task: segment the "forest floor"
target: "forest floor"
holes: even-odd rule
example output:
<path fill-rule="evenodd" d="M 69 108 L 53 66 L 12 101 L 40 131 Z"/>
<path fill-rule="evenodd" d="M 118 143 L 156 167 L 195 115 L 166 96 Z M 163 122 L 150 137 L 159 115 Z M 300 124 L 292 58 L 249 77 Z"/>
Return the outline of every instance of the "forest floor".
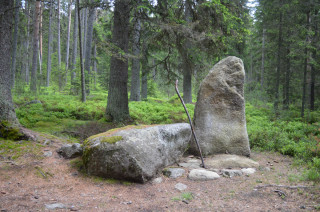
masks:
<path fill-rule="evenodd" d="M 315 211 L 320 209 L 320 193 L 319 184 L 313 184 L 299 179 L 303 171 L 301 167 L 293 166 L 292 158 L 271 152 L 252 152 L 252 159 L 260 163 L 261 169 L 249 176 L 239 176 L 231 178 L 224 177 L 211 181 L 192 181 L 187 178 L 187 174 L 177 179 L 173 179 L 162 176 L 163 181 L 159 183 L 152 183 L 140 184 L 108 180 L 86 176 L 76 167 L 80 159 L 67 160 L 59 156 L 55 151 L 63 144 L 62 140 L 53 137 L 49 139 L 38 135 L 40 145 L 37 153 L 25 153 L 16 160 L 0 158 L 0 211 L 44 211 L 49 210 L 46 206 L 56 206 L 65 207 L 54 211 L 180 211 Z M 187 184 L 187 190 L 181 191 L 174 188 L 177 183 Z M 48 154 L 45 158 L 43 153 Z"/>

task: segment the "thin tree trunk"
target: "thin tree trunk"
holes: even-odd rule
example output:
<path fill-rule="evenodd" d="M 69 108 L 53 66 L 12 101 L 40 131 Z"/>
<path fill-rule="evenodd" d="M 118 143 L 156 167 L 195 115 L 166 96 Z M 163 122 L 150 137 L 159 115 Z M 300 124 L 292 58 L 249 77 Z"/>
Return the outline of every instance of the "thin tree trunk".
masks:
<path fill-rule="evenodd" d="M 131 78 L 131 91 L 130 100 L 133 101 L 140 101 L 140 40 L 141 22 L 139 17 L 139 12 L 136 12 L 136 17 L 134 21 L 135 21 L 133 32 L 132 54 L 136 57 L 132 59 Z"/>
<path fill-rule="evenodd" d="M 282 11 L 280 11 L 279 18 L 279 29 L 278 34 L 279 32 L 278 42 L 277 59 L 277 68 L 276 72 L 275 89 L 275 93 L 274 110 L 277 115 L 278 114 L 279 96 L 280 75 L 281 71 L 280 72 L 281 66 L 281 58 L 282 40 L 282 15 L 283 17 Z M 280 0 L 280 4 L 282 5 L 282 1 Z"/>
<path fill-rule="evenodd" d="M 290 51 L 289 47 L 287 48 L 287 52 L 286 65 L 287 65 L 285 73 L 285 82 L 283 90 L 284 90 L 283 108 L 284 110 L 288 110 L 289 108 L 289 102 L 290 98 L 289 94 L 290 86 L 290 77 L 291 67 L 291 63 L 289 55 Z"/>
<path fill-rule="evenodd" d="M 66 47 L 67 45 L 66 53 L 66 57 L 65 64 L 66 62 L 65 73 L 65 85 L 67 82 L 68 71 L 69 65 L 69 57 L 70 41 L 70 37 L 71 21 L 71 12 L 72 0 L 69 0 L 68 11 L 68 21 L 67 38 L 67 42 Z"/>
<path fill-rule="evenodd" d="M 85 59 L 85 63 L 84 65 L 85 71 L 87 74 L 86 80 L 86 84 L 87 94 L 91 93 L 90 92 L 90 83 L 91 73 L 90 69 L 91 61 L 92 45 L 93 33 L 93 26 L 95 19 L 95 8 L 92 6 L 90 6 L 88 10 L 89 12 L 89 14 L 87 22 L 86 36 Z M 92 4 L 92 1 L 91 2 Z"/>
<path fill-rule="evenodd" d="M 17 44 L 18 37 L 18 33 L 19 17 L 20 1 L 22 0 L 16 0 L 15 3 L 15 21 L 14 30 L 13 41 L 12 58 L 11 75 L 11 88 L 15 87 L 14 86 L 15 81 L 16 63 Z"/>
<path fill-rule="evenodd" d="M 27 29 L 26 40 L 26 51 L 25 64 L 26 62 L 25 71 L 25 81 L 27 84 L 28 86 L 29 82 L 29 65 L 30 67 L 29 63 L 30 59 L 28 58 L 30 58 L 29 49 L 29 42 L 30 36 L 28 35 L 30 35 L 29 31 L 30 19 L 30 4 L 27 0 L 25 3 L 26 4 L 25 8 L 26 6 L 27 25 Z"/>
<path fill-rule="evenodd" d="M 83 53 L 81 54 L 85 55 L 86 49 L 86 42 L 87 26 L 87 16 L 88 12 L 87 8 L 83 8 L 83 41 L 82 46 L 83 44 L 82 48 L 83 46 Z"/>
<path fill-rule="evenodd" d="M 77 5 L 75 8 L 74 29 L 73 27 L 73 45 L 72 62 L 72 70 L 71 77 L 71 81 L 72 83 L 75 78 L 76 74 L 75 70 L 76 66 L 77 50 L 77 45 L 78 39 L 77 41 L 78 29 L 78 12 Z M 81 36 L 81 33 L 80 34 Z"/>
<path fill-rule="evenodd" d="M 263 93 L 264 89 L 264 68 L 265 64 L 264 66 L 265 58 L 265 35 L 266 29 L 263 29 L 262 40 L 262 51 L 261 66 L 261 90 Z"/>
<path fill-rule="evenodd" d="M 31 76 L 31 80 L 30 89 L 33 94 L 37 94 L 37 68 L 38 64 L 37 64 L 39 48 L 39 27 L 40 9 L 40 0 L 37 0 L 36 3 L 35 13 L 34 18 L 34 25 L 33 34 L 34 32 L 33 39 L 33 54 L 32 63 Z"/>
<path fill-rule="evenodd" d="M 129 112 L 128 101 L 127 83 L 128 81 L 128 62 L 127 58 L 123 56 L 120 52 L 117 52 L 117 55 L 112 56 L 110 64 L 110 72 L 109 89 L 107 105 L 106 112 L 106 116 L 107 120 L 112 120 L 115 122 L 121 122 L 126 120 L 130 118 Z M 112 36 L 113 43 L 121 50 L 121 52 L 128 53 L 128 42 L 130 11 L 130 0 L 116 0 L 114 10 L 114 20 Z"/>
<path fill-rule="evenodd" d="M 59 82 L 59 91 L 61 90 L 62 86 L 62 81 L 61 64 L 61 50 L 60 33 L 60 0 L 58 0 L 58 7 L 57 12 L 58 12 L 57 16 L 58 14 L 57 23 L 57 31 L 58 36 L 57 38 L 58 42 L 57 46 L 58 44 L 58 66 Z"/>
<path fill-rule="evenodd" d="M 81 75 L 81 82 L 82 98 L 82 102 L 86 102 L 86 98 L 85 83 L 85 78 L 83 65 L 82 52 L 81 35 L 81 24 L 78 24 L 79 39 L 80 55 L 80 59 Z M 82 23 L 80 21 L 80 15 L 79 4 L 79 0 L 77 0 L 77 4 L 76 7 L 77 5 L 78 17 L 78 23 Z"/>
<path fill-rule="evenodd" d="M 17 126 L 19 125 L 14 109 L 11 92 L 11 78 L 10 69 L 11 65 L 12 31 L 12 26 L 13 14 L 12 9 L 14 6 L 13 1 L 9 0 L 0 0 L 0 12 L 1 16 L 0 21 L 0 92 L 0 124 L 7 121 L 10 125 Z"/>
<path fill-rule="evenodd" d="M 308 73 L 310 70 L 310 66 L 308 46 L 307 46 L 305 49 L 305 62 L 304 66 L 303 83 L 302 100 L 301 113 L 301 117 L 304 117 L 304 113 L 306 101 L 306 94 L 307 94 L 306 90 L 308 86 L 307 85 L 307 77 Z M 310 23 L 311 23 L 310 11 L 308 11 L 307 14 L 307 25 L 309 32 L 311 29 Z M 310 37 L 307 33 L 306 41 L 307 45 L 308 45 L 312 42 L 310 42 Z"/>
<path fill-rule="evenodd" d="M 50 0 L 49 18 L 49 22 L 48 37 L 48 48 L 47 65 L 47 74 L 46 81 L 46 85 L 48 88 L 50 84 L 51 66 L 51 62 L 52 44 L 52 37 L 53 39 L 52 32 L 52 21 L 53 3 L 54 3 L 53 0 Z"/>
<path fill-rule="evenodd" d="M 42 51 L 42 20 L 43 8 L 43 4 L 41 1 L 40 6 L 40 10 L 39 15 L 40 15 L 39 19 L 40 17 L 39 24 L 39 66 L 40 80 L 40 84 L 41 86 L 42 76 L 42 54 L 43 56 Z"/>
<path fill-rule="evenodd" d="M 94 56 L 93 54 L 94 59 L 93 64 L 94 80 L 94 87 L 96 90 L 97 75 L 98 74 L 97 71 L 97 60 L 96 55 L 97 57 L 96 53 L 97 49 L 96 51 L 96 43 L 94 46 L 94 54 L 93 52 Z"/>

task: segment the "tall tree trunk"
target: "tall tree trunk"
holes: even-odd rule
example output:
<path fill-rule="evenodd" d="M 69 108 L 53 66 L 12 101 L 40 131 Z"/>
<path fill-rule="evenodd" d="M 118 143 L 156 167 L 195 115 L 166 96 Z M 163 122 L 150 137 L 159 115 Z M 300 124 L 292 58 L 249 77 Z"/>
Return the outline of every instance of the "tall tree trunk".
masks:
<path fill-rule="evenodd" d="M 43 4 L 41 1 L 40 5 L 39 20 L 39 66 L 40 80 L 40 84 L 41 86 L 42 76 L 42 49 L 43 49 L 42 46 L 42 20 L 43 8 Z"/>
<path fill-rule="evenodd" d="M 311 66 L 311 71 L 310 90 L 310 111 L 314 111 L 315 109 L 315 92 L 316 74 L 316 68 L 314 62 Z M 315 61 L 316 61 L 317 53 L 317 44 L 319 41 L 319 37 L 318 39 L 319 34 L 318 27 L 318 23 L 315 19 L 313 26 L 314 24 L 314 30 L 315 34 L 313 36 L 312 42 L 313 46 L 312 55 L 312 60 Z M 314 17 L 316 17 L 319 11 L 320 10 L 315 10 Z"/>
<path fill-rule="evenodd" d="M 290 53 L 289 44 L 287 50 L 286 67 L 287 65 L 285 72 L 285 82 L 283 90 L 284 90 L 283 107 L 284 110 L 288 110 L 289 108 L 289 102 L 290 94 L 289 96 L 290 86 L 290 81 L 291 63 L 289 55 Z"/>
<path fill-rule="evenodd" d="M 73 45 L 72 62 L 72 70 L 71 77 L 71 81 L 72 83 L 74 79 L 76 74 L 75 70 L 76 66 L 77 50 L 77 45 L 78 39 L 77 41 L 78 29 L 78 10 L 76 5 L 75 10 L 74 26 L 73 31 Z M 81 33 L 80 34 L 81 36 Z"/>
<path fill-rule="evenodd" d="M 127 53 L 128 51 L 128 36 L 129 30 L 130 8 L 130 0 L 116 0 L 114 10 L 114 20 L 112 36 L 113 44 L 119 48 L 121 52 L 118 51 L 116 56 L 112 56 L 110 66 L 110 72 L 109 89 L 107 105 L 106 112 L 106 116 L 107 120 L 112 120 L 115 122 L 119 122 L 124 121 L 130 118 L 129 112 L 128 101 L 127 83 L 128 81 L 128 59 L 120 53 L 122 52 Z"/>
<path fill-rule="evenodd" d="M 309 34 L 307 34 L 306 41 L 307 45 L 305 49 L 305 62 L 304 66 L 303 83 L 302 99 L 301 112 L 301 117 L 304 117 L 304 113 L 306 101 L 306 94 L 307 94 L 306 90 L 308 86 L 307 85 L 307 76 L 309 71 L 310 73 L 310 60 L 309 56 L 308 45 L 310 45 L 310 38 Z M 311 29 L 310 23 L 311 23 L 310 11 L 308 11 L 307 14 L 307 20 L 306 24 L 308 28 L 309 32 Z"/>
<path fill-rule="evenodd" d="M 61 50 L 60 33 L 60 0 L 58 0 L 57 19 L 57 32 L 58 36 L 57 39 L 58 45 L 57 43 L 58 47 L 58 66 L 59 82 L 59 91 L 61 90 L 62 86 L 62 81 L 61 64 Z"/>
<path fill-rule="evenodd" d="M 87 8 L 83 8 L 83 24 L 82 22 L 83 26 L 82 25 L 83 33 L 83 41 L 82 45 L 83 45 L 82 47 L 83 51 L 82 55 L 85 55 L 86 49 L 86 42 L 87 26 L 87 20 L 88 10 Z"/>
<path fill-rule="evenodd" d="M 29 83 L 29 65 L 30 67 L 29 63 L 30 59 L 29 61 L 30 56 L 29 51 L 29 43 L 30 35 L 29 31 L 30 19 L 30 4 L 27 0 L 25 3 L 27 20 L 27 28 L 26 41 L 25 45 L 26 43 L 25 51 L 26 49 L 25 65 L 25 81 L 28 85 Z"/>
<path fill-rule="evenodd" d="M 16 65 L 16 59 L 17 47 L 18 33 L 19 17 L 20 1 L 22 0 L 16 0 L 15 3 L 15 23 L 13 39 L 12 59 L 11 74 L 11 88 L 15 87 L 14 86 L 15 79 Z"/>
<path fill-rule="evenodd" d="M 279 96 L 280 75 L 281 71 L 280 72 L 281 66 L 281 58 L 282 40 L 282 15 L 283 17 L 282 11 L 280 11 L 279 17 L 279 21 L 278 42 L 277 59 L 277 68 L 276 73 L 275 88 L 275 92 L 274 109 L 275 113 L 278 114 Z M 282 7 L 282 1 L 280 0 L 280 3 Z M 281 10 L 281 8 L 279 9 Z"/>
<path fill-rule="evenodd" d="M 51 66 L 51 62 L 52 44 L 52 37 L 53 39 L 52 30 L 52 21 L 53 3 L 54 3 L 53 0 L 50 0 L 49 18 L 49 22 L 48 37 L 48 48 L 47 65 L 47 74 L 46 81 L 46 85 L 48 88 L 50 84 Z"/>
<path fill-rule="evenodd" d="M 190 58 L 190 50 L 192 47 L 191 43 L 187 37 L 184 44 L 182 59 L 183 65 L 183 99 L 185 103 L 192 103 L 192 67 L 193 65 Z M 191 0 L 186 0 L 185 3 L 185 18 L 186 24 L 190 24 L 192 21 L 192 4 Z"/>
<path fill-rule="evenodd" d="M 0 12 L 1 16 L 0 21 L 0 109 L 0 125 L 5 123 L 3 122 L 8 122 L 10 125 L 17 126 L 19 125 L 14 109 L 11 93 L 11 74 L 10 74 L 12 42 L 12 26 L 13 14 L 12 10 L 14 6 L 13 1 L 9 0 L 0 0 Z M 0 132 L 0 137 L 4 137 L 3 136 Z"/>
<path fill-rule="evenodd" d="M 68 11 L 68 25 L 67 34 L 66 55 L 66 60 L 65 65 L 66 63 L 65 70 L 65 85 L 67 82 L 68 71 L 69 65 L 69 57 L 70 41 L 70 36 L 71 20 L 71 12 L 72 0 L 69 0 Z"/>
<path fill-rule="evenodd" d="M 81 82 L 82 98 L 82 102 L 86 102 L 86 98 L 85 83 L 85 78 L 83 65 L 82 50 L 81 35 L 80 31 L 81 33 L 81 24 L 78 24 L 79 39 L 80 55 L 80 59 L 81 75 Z M 77 4 L 76 7 L 77 5 L 78 17 L 78 23 L 82 23 L 80 21 L 80 15 L 79 4 L 79 0 L 77 0 Z"/>
<path fill-rule="evenodd" d="M 262 40 L 262 51 L 261 66 L 261 90 L 263 93 L 264 89 L 264 70 L 265 64 L 264 66 L 265 58 L 265 35 L 266 29 L 263 29 Z"/>
<path fill-rule="evenodd" d="M 31 80 L 30 89 L 33 94 L 36 94 L 37 92 L 37 68 L 38 64 L 37 64 L 39 48 L 39 27 L 40 9 L 40 0 L 37 0 L 36 3 L 35 13 L 34 15 L 33 40 L 33 54 L 32 63 L 31 76 Z"/>
<path fill-rule="evenodd" d="M 134 26 L 133 33 L 132 54 L 136 57 L 132 59 L 131 78 L 131 91 L 130 100 L 133 101 L 140 101 L 140 39 L 141 23 L 139 15 L 139 13 L 137 10 L 136 14 L 136 18 L 133 20 L 135 21 Z"/>
<path fill-rule="evenodd" d="M 98 74 L 97 71 L 97 62 L 96 53 L 97 49 L 96 48 L 96 43 L 94 46 L 93 59 L 94 57 L 93 66 L 94 82 L 94 89 L 96 89 L 97 75 Z"/>
<path fill-rule="evenodd" d="M 91 74 L 90 70 L 91 60 L 92 47 L 93 31 L 93 26 L 95 19 L 95 7 L 91 6 L 90 5 L 88 12 L 89 10 L 89 14 L 87 22 L 86 38 L 85 57 L 85 62 L 84 66 L 86 74 L 86 84 L 87 94 L 91 93 L 90 92 L 90 82 Z M 93 1 L 90 2 L 93 3 Z"/>

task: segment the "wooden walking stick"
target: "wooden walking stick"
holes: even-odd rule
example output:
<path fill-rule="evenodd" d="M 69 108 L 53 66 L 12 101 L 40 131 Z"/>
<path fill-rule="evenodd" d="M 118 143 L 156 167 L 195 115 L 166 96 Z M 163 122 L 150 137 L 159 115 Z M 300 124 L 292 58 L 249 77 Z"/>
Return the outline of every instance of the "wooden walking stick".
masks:
<path fill-rule="evenodd" d="M 206 168 L 204 162 L 200 146 L 197 139 L 193 126 L 191 120 L 190 116 L 183 100 L 179 92 L 178 87 L 178 80 L 176 80 L 175 87 L 176 92 L 179 97 L 182 104 L 188 117 L 190 126 L 191 128 L 192 133 L 196 143 L 197 147 L 199 151 L 202 163 L 202 167 L 205 168 Z"/>

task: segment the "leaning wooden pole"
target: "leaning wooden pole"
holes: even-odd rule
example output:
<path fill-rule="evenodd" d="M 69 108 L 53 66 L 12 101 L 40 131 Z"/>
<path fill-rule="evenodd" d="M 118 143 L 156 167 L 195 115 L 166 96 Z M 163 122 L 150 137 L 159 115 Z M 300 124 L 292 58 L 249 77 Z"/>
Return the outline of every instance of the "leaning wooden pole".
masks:
<path fill-rule="evenodd" d="M 200 154 L 200 156 L 202 163 L 202 167 L 205 168 L 206 168 L 204 163 L 204 159 L 203 158 L 201 149 L 195 133 L 191 120 L 190 116 L 183 100 L 179 92 L 178 87 L 178 80 L 176 80 L 175 87 L 176 92 L 179 97 L 182 104 L 188 117 L 190 126 L 191 128 L 192 133 L 196 143 L 198 149 Z"/>

